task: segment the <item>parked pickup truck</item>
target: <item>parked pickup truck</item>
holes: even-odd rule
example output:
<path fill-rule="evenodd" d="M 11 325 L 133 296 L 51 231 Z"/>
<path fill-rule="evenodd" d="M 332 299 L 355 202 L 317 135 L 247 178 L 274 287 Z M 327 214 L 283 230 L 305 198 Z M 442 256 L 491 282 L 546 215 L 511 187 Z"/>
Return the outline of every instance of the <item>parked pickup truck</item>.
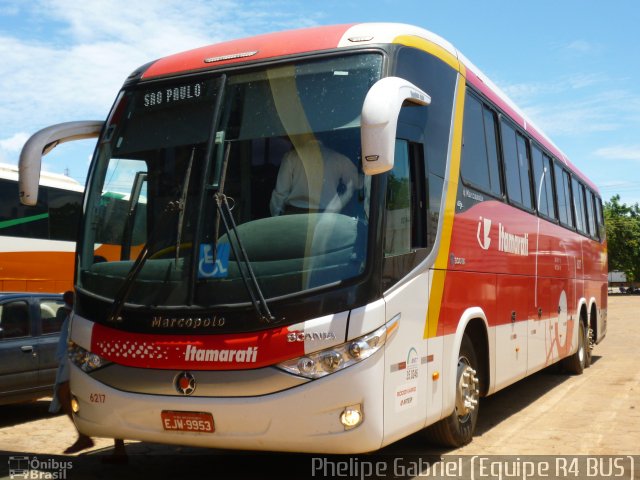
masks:
<path fill-rule="evenodd" d="M 63 308 L 62 295 L 54 294 L 24 293 L 0 293 L 0 405 L 29 401 L 51 395 L 58 365 L 55 356 L 61 327 L 66 313 Z"/>

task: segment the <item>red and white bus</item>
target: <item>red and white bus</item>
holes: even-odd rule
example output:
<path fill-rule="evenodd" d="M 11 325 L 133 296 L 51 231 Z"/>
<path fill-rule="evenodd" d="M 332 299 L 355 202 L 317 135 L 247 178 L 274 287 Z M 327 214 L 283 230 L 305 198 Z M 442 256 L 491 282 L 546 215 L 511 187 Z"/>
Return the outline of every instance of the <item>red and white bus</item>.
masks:
<path fill-rule="evenodd" d="M 575 374 L 589 366 L 592 348 L 606 336 L 607 261 L 601 202 L 597 188 L 482 73 L 445 40 L 421 28 L 397 24 L 358 24 L 321 27 L 270 34 L 214 45 L 163 58 L 138 69 L 127 78 L 106 121 L 73 123 L 44 129 L 26 144 L 21 160 L 21 197 L 28 204 L 36 198 L 40 157 L 45 144 L 90 135 L 100 135 L 88 179 L 77 255 L 76 300 L 71 332 L 72 386 L 76 425 L 86 435 L 234 449 L 348 453 L 373 451 L 422 429 L 442 444 L 458 446 L 471 441 L 479 411 L 479 399 L 558 361 Z M 113 257 L 95 254 L 107 231 Z M 126 204 L 112 209 L 114 195 Z M 275 202 L 292 207 L 271 209 Z"/>

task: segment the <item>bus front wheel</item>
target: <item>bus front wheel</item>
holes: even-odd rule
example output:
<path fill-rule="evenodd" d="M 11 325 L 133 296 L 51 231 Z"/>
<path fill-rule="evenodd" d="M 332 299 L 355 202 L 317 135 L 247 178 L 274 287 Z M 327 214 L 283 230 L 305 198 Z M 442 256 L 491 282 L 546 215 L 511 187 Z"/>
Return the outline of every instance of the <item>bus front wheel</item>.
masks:
<path fill-rule="evenodd" d="M 427 437 L 432 441 L 444 446 L 459 447 L 469 443 L 472 439 L 474 433 L 479 411 L 479 384 L 478 363 L 474 347 L 470 338 L 466 334 L 462 339 L 457 366 L 455 408 L 452 414 L 426 429 Z"/>

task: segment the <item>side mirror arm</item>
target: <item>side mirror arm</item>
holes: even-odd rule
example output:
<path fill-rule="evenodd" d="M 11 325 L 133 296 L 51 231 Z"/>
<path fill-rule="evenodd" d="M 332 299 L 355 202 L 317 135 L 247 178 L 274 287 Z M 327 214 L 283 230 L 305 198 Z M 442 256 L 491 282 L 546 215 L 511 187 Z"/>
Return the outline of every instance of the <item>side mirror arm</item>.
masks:
<path fill-rule="evenodd" d="M 61 143 L 90 138 L 98 137 L 103 126 L 104 121 L 77 121 L 58 124 L 47 127 L 37 132 L 28 139 L 21 152 L 19 160 L 19 195 L 21 203 L 28 206 L 33 206 L 37 204 L 40 173 L 42 157 L 48 153 Z"/>
<path fill-rule="evenodd" d="M 361 112 L 361 127 L 362 159 L 364 174 L 373 175 L 388 171 L 393 168 L 397 125 L 401 107 L 407 102 L 417 105 L 428 106 L 431 102 L 431 97 L 409 81 L 396 77 L 385 77 L 374 84 L 366 95 Z"/>

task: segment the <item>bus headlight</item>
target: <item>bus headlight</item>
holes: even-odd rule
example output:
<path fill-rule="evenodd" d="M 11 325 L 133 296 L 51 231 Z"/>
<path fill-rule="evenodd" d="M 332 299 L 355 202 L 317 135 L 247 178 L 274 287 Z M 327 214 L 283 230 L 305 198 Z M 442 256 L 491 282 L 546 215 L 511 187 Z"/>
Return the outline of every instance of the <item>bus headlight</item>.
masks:
<path fill-rule="evenodd" d="M 345 343 L 323 350 L 285 361 L 275 366 L 281 369 L 293 374 L 313 379 L 319 378 L 351 366 L 368 358 L 383 347 L 389 336 L 397 326 L 397 322 L 392 322 L 379 328 L 373 332 Z"/>
<path fill-rule="evenodd" d="M 73 342 L 70 342 L 68 350 L 68 355 L 71 362 L 83 370 L 84 372 L 89 373 L 110 364 L 111 362 L 96 354 L 88 351 Z"/>

